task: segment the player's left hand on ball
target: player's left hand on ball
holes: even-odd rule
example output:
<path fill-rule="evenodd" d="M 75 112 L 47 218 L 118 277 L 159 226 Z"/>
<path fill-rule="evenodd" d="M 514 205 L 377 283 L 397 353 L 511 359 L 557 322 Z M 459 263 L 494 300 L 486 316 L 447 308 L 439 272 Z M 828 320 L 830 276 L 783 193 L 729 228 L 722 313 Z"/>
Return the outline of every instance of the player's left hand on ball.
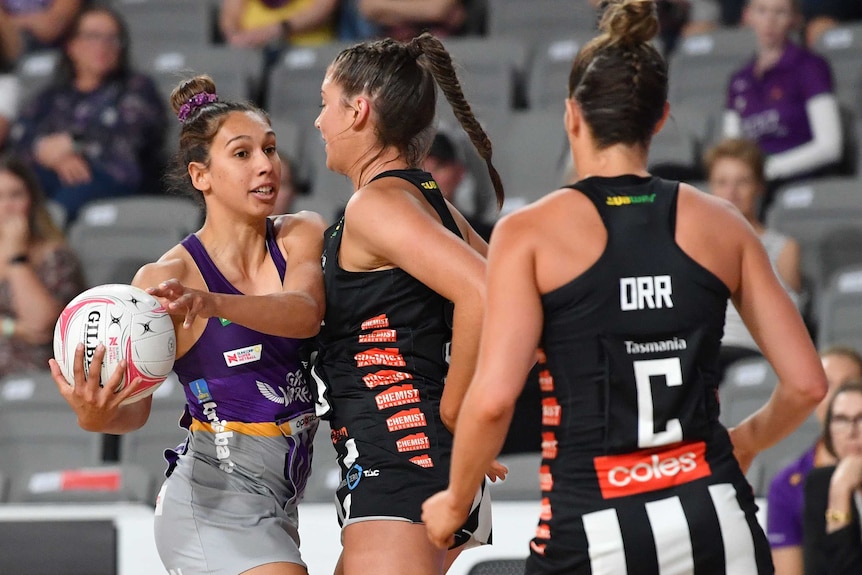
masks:
<path fill-rule="evenodd" d="M 84 344 L 79 344 L 76 348 L 73 363 L 74 384 L 70 384 L 63 375 L 59 365 L 55 359 L 49 360 L 49 366 L 54 380 L 60 392 L 76 413 L 80 428 L 90 431 L 99 431 L 114 418 L 121 403 L 136 392 L 142 380 L 137 378 L 118 391 L 126 372 L 127 364 L 126 360 L 121 360 L 115 370 L 103 386 L 100 380 L 100 372 L 106 349 L 101 343 L 96 347 L 88 374 L 85 375 L 84 364 Z"/>
<path fill-rule="evenodd" d="M 438 493 L 426 500 L 422 506 L 422 521 L 425 525 L 428 537 L 432 544 L 441 549 L 449 549 L 454 542 L 454 532 L 464 524 L 467 517 L 469 509 L 463 508 L 454 501 L 451 492 L 447 490 Z"/>
<path fill-rule="evenodd" d="M 178 280 L 172 279 L 160 283 L 157 287 L 146 288 L 147 293 L 155 297 L 167 300 L 166 310 L 172 315 L 184 315 L 183 327 L 190 328 L 198 317 L 205 319 L 216 315 L 215 304 L 211 293 L 186 287 Z"/>

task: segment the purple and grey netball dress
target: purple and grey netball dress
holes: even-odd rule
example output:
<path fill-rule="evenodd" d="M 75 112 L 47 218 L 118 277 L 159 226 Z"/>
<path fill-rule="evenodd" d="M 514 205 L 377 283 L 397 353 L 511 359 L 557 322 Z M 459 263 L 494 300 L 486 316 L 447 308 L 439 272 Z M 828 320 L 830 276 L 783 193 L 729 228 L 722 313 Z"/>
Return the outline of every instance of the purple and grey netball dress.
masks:
<path fill-rule="evenodd" d="M 165 452 L 172 461 L 156 504 L 155 532 L 158 550 L 167 570 L 185 575 L 204 574 L 233 575 L 272 561 L 303 564 L 299 555 L 296 505 L 301 498 L 310 471 L 312 440 L 318 424 L 308 386 L 300 366 L 298 353 L 303 340 L 266 335 L 219 318 L 210 318 L 200 339 L 173 367 L 186 392 L 186 411 L 180 423 L 189 430 L 187 442 L 177 450 Z M 211 293 L 239 294 L 215 266 L 198 239 L 193 233 L 182 242 L 194 259 Z M 267 231 L 267 248 L 283 279 L 287 264 L 274 239 L 271 221 Z"/>

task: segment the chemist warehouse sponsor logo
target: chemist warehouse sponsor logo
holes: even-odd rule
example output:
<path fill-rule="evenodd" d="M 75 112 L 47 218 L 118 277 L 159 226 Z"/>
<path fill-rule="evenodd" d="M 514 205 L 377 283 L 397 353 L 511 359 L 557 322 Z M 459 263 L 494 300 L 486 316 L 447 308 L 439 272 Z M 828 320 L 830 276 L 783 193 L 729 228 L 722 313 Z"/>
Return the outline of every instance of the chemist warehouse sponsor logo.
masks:
<path fill-rule="evenodd" d="M 385 328 L 389 327 L 389 322 L 388 317 L 384 314 L 379 315 L 364 321 L 361 325 L 361 330 L 365 330 Z"/>
<path fill-rule="evenodd" d="M 392 370 L 380 370 L 376 372 L 364 375 L 362 379 L 366 386 L 370 389 L 381 386 L 389 385 L 413 378 L 413 375 L 409 373 Z"/>
<path fill-rule="evenodd" d="M 389 431 L 392 432 L 410 428 L 423 427 L 427 426 L 426 418 L 423 412 L 417 408 L 400 411 L 391 417 L 387 418 L 387 426 Z"/>
<path fill-rule="evenodd" d="M 425 433 L 414 434 L 408 435 L 400 439 L 396 442 L 397 448 L 399 452 L 404 452 L 424 450 L 430 449 L 430 441 Z"/>
<path fill-rule="evenodd" d="M 434 466 L 433 462 L 429 454 L 424 454 L 413 457 L 408 460 L 413 463 L 424 468 L 433 468 Z"/>
<path fill-rule="evenodd" d="M 381 365 L 397 367 L 405 367 L 406 363 L 403 357 L 397 348 L 386 348 L 384 349 L 374 348 L 356 354 L 354 357 L 358 368 L 376 365 Z"/>
<path fill-rule="evenodd" d="M 656 194 L 649 194 L 634 196 L 610 196 L 606 198 L 606 204 L 609 206 L 620 206 L 636 204 L 654 203 Z"/>
<path fill-rule="evenodd" d="M 621 455 L 595 457 L 594 463 L 603 497 L 607 499 L 621 497 L 663 489 L 683 484 L 711 475 L 711 469 L 705 458 L 706 447 L 704 442 L 684 443 L 672 449 L 654 449 Z"/>
<path fill-rule="evenodd" d="M 259 344 L 251 346 L 229 351 L 223 353 L 225 361 L 228 367 L 233 367 L 258 361 L 261 359 L 262 349 L 262 344 Z"/>
<path fill-rule="evenodd" d="M 420 402 L 420 397 L 419 390 L 409 383 L 401 386 L 395 386 L 377 395 L 375 400 L 378 410 L 381 410 L 403 405 Z"/>
<path fill-rule="evenodd" d="M 369 334 L 362 334 L 358 336 L 358 342 L 361 344 L 386 343 L 397 342 L 397 334 L 395 329 L 378 329 Z"/>

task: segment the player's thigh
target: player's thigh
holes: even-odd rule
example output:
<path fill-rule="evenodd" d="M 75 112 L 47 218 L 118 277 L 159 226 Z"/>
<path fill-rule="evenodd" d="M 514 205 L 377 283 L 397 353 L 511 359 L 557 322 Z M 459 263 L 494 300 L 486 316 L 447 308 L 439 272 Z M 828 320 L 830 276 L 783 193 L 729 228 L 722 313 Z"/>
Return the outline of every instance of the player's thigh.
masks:
<path fill-rule="evenodd" d="M 413 575 L 438 575 L 443 573 L 446 552 L 433 546 L 430 542 L 424 525 L 394 520 L 369 520 L 350 524 L 344 528 L 342 534 L 343 540 L 342 565 L 344 575 L 364 575 L 371 573 L 378 575 L 402 575 L 407 572 Z"/>
<path fill-rule="evenodd" d="M 276 562 L 263 565 L 245 571 L 240 575 L 308 575 L 306 568 L 299 564 L 284 562 Z"/>

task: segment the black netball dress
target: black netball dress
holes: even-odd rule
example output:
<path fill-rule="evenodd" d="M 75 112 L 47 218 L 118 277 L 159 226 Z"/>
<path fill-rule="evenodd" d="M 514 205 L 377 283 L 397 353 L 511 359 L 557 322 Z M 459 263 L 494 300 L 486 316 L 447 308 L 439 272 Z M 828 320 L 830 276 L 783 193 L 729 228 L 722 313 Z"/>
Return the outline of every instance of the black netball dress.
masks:
<path fill-rule="evenodd" d="M 542 389 L 543 459 L 540 475 L 543 495 L 542 510 L 526 572 L 532 574 L 751 574 L 772 572 L 768 543 L 755 517 L 756 507 L 751 490 L 734 457 L 728 434 L 718 420 L 717 360 L 729 290 L 719 279 L 683 252 L 675 241 L 678 184 L 654 178 L 623 176 L 612 178 L 589 178 L 571 186 L 592 200 L 607 230 L 607 246 L 595 264 L 580 276 L 541 297 L 544 312 Z"/>

